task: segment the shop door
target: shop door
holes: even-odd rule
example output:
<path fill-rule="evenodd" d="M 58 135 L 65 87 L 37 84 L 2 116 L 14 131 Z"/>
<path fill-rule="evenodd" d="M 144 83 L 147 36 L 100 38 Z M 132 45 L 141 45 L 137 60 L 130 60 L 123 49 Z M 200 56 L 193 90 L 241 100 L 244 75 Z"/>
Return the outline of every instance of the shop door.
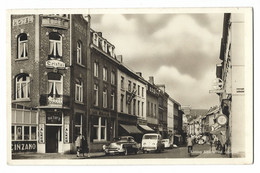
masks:
<path fill-rule="evenodd" d="M 54 126 L 47 126 L 46 129 L 46 153 L 57 153 L 58 151 L 58 139 L 59 141 L 58 135 L 60 132 L 60 127 Z"/>

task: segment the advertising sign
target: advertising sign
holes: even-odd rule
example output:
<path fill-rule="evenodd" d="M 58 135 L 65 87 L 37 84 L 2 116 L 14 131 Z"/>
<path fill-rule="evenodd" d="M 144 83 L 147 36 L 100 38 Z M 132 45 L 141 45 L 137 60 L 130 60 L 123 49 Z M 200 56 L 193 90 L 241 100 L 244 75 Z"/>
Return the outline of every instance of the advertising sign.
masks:
<path fill-rule="evenodd" d="M 13 19 L 13 26 L 23 25 L 26 24 L 33 23 L 33 18 L 34 20 L 33 16 L 28 16 L 26 17 L 19 18 L 17 19 Z"/>
<path fill-rule="evenodd" d="M 223 126 L 223 125 L 227 124 L 227 119 L 226 115 L 222 114 L 218 116 L 217 121 L 218 124 Z"/>
<path fill-rule="evenodd" d="M 65 124 L 64 131 L 64 143 L 69 143 L 69 124 Z"/>
<path fill-rule="evenodd" d="M 62 116 L 61 112 L 49 112 L 46 117 L 46 123 L 49 124 L 62 124 Z"/>
<path fill-rule="evenodd" d="M 42 144 L 44 143 L 44 133 L 45 130 L 44 126 L 45 128 L 44 124 L 39 124 L 39 143 Z"/>
<path fill-rule="evenodd" d="M 12 152 L 36 152 L 37 150 L 37 141 L 12 141 Z"/>
<path fill-rule="evenodd" d="M 48 68 L 52 68 L 65 69 L 65 63 L 61 61 L 57 60 L 49 60 L 47 61 L 46 62 L 46 67 Z"/>

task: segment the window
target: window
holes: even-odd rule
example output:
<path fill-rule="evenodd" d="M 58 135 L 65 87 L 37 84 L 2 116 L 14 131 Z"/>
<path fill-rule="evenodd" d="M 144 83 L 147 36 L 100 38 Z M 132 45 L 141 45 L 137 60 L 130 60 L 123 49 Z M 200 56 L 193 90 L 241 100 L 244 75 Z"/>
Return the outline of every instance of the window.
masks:
<path fill-rule="evenodd" d="M 28 54 L 28 43 L 27 34 L 23 33 L 19 35 L 17 40 L 18 48 L 18 54 L 17 59 L 27 58 Z"/>
<path fill-rule="evenodd" d="M 144 97 L 144 87 L 142 87 L 142 97 Z"/>
<path fill-rule="evenodd" d="M 12 128 L 12 140 L 22 140 L 27 141 L 32 140 L 36 140 L 36 126 L 26 125 L 27 126 L 21 125 L 14 125 L 10 128 Z"/>
<path fill-rule="evenodd" d="M 147 107 L 147 113 L 149 117 L 150 115 L 150 102 L 148 100 Z"/>
<path fill-rule="evenodd" d="M 151 117 L 153 117 L 154 112 L 152 111 L 154 111 L 153 107 L 153 103 L 151 103 Z"/>
<path fill-rule="evenodd" d="M 141 106 L 142 116 L 144 116 L 144 102 L 142 102 L 142 108 Z"/>
<path fill-rule="evenodd" d="M 103 80 L 106 81 L 107 81 L 107 68 L 105 67 L 103 67 Z"/>
<path fill-rule="evenodd" d="M 36 128 L 37 122 L 37 111 L 29 110 L 21 108 L 23 107 L 19 108 L 17 106 L 17 109 L 13 109 L 12 112 L 12 122 L 13 124 L 11 128 L 12 138 L 12 140 L 36 140 L 37 138 L 36 134 L 37 134 Z M 20 125 L 15 125 L 15 124 L 19 124 Z"/>
<path fill-rule="evenodd" d="M 112 71 L 111 74 L 111 84 L 113 85 L 117 84 L 115 82 L 115 72 Z"/>
<path fill-rule="evenodd" d="M 121 76 L 121 89 L 124 89 L 124 77 Z"/>
<path fill-rule="evenodd" d="M 128 81 L 128 91 L 131 92 L 131 81 Z"/>
<path fill-rule="evenodd" d="M 121 95 L 120 106 L 121 112 L 123 112 L 124 102 L 124 95 L 123 94 Z"/>
<path fill-rule="evenodd" d="M 130 100 L 130 96 L 128 94 L 127 98 L 128 104 L 128 114 L 131 114 L 131 101 L 128 100 Z"/>
<path fill-rule="evenodd" d="M 19 74 L 15 79 L 16 86 L 15 90 L 16 94 L 15 95 L 15 99 L 28 99 L 30 96 L 30 78 L 28 74 Z"/>
<path fill-rule="evenodd" d="M 94 76 L 97 77 L 98 77 L 99 73 L 98 74 L 99 68 L 98 63 L 95 62 L 94 65 Z"/>
<path fill-rule="evenodd" d="M 94 84 L 94 106 L 98 106 L 98 85 L 96 84 Z"/>
<path fill-rule="evenodd" d="M 137 92 L 139 97 L 140 93 L 140 86 L 138 84 L 138 91 Z"/>
<path fill-rule="evenodd" d="M 75 125 L 75 134 L 74 132 L 75 139 L 76 141 L 76 136 L 77 138 L 78 134 L 82 134 L 82 117 L 83 119 L 82 114 L 76 113 L 75 116 L 75 121 L 74 119 Z"/>
<path fill-rule="evenodd" d="M 57 73 L 51 73 L 53 72 L 49 73 L 48 74 L 48 95 L 55 98 L 56 96 L 57 98 L 62 96 L 63 92 L 63 86 L 62 77 L 61 75 Z"/>
<path fill-rule="evenodd" d="M 93 120 L 93 140 L 96 141 L 105 141 L 107 138 L 107 120 L 105 118 L 101 117 L 94 117 Z"/>
<path fill-rule="evenodd" d="M 140 101 L 138 101 L 137 110 L 138 117 L 140 114 Z"/>
<path fill-rule="evenodd" d="M 103 108 L 107 108 L 107 90 L 105 88 L 103 91 Z"/>
<path fill-rule="evenodd" d="M 111 109 L 114 110 L 115 108 L 115 95 L 113 91 L 111 94 Z"/>
<path fill-rule="evenodd" d="M 54 32 L 50 32 L 52 33 L 49 33 L 49 47 L 50 49 L 49 56 L 51 59 L 54 58 L 61 58 L 62 56 L 62 38 L 60 34 Z"/>
<path fill-rule="evenodd" d="M 133 99 L 133 115 L 136 115 L 136 101 L 137 100 Z"/>
<path fill-rule="evenodd" d="M 156 117 L 156 103 L 154 106 L 154 117 Z"/>
<path fill-rule="evenodd" d="M 136 90 L 136 85 L 137 84 L 133 83 L 133 90 Z"/>
<path fill-rule="evenodd" d="M 82 64 L 82 44 L 79 40 L 77 43 L 77 62 L 78 64 Z"/>
<path fill-rule="evenodd" d="M 75 99 L 76 101 L 83 102 L 83 84 L 80 80 L 76 79 L 75 90 Z"/>

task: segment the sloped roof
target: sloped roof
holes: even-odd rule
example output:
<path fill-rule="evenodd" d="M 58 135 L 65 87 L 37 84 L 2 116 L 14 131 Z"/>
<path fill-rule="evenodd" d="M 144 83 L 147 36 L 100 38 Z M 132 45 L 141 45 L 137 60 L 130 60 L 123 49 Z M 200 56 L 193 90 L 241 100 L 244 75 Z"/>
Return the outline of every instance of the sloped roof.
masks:
<path fill-rule="evenodd" d="M 200 116 L 204 116 L 208 111 L 207 109 L 191 109 L 190 114 L 190 116 L 196 117 Z"/>

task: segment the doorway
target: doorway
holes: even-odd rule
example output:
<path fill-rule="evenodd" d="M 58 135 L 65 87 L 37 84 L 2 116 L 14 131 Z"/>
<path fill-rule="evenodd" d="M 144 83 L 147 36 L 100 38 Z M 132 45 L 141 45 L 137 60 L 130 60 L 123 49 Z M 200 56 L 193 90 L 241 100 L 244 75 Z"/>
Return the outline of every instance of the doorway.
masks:
<path fill-rule="evenodd" d="M 59 142 L 61 138 L 60 134 L 61 136 L 61 127 L 59 126 L 46 126 L 46 153 L 57 153 L 58 151 L 58 142 Z"/>

